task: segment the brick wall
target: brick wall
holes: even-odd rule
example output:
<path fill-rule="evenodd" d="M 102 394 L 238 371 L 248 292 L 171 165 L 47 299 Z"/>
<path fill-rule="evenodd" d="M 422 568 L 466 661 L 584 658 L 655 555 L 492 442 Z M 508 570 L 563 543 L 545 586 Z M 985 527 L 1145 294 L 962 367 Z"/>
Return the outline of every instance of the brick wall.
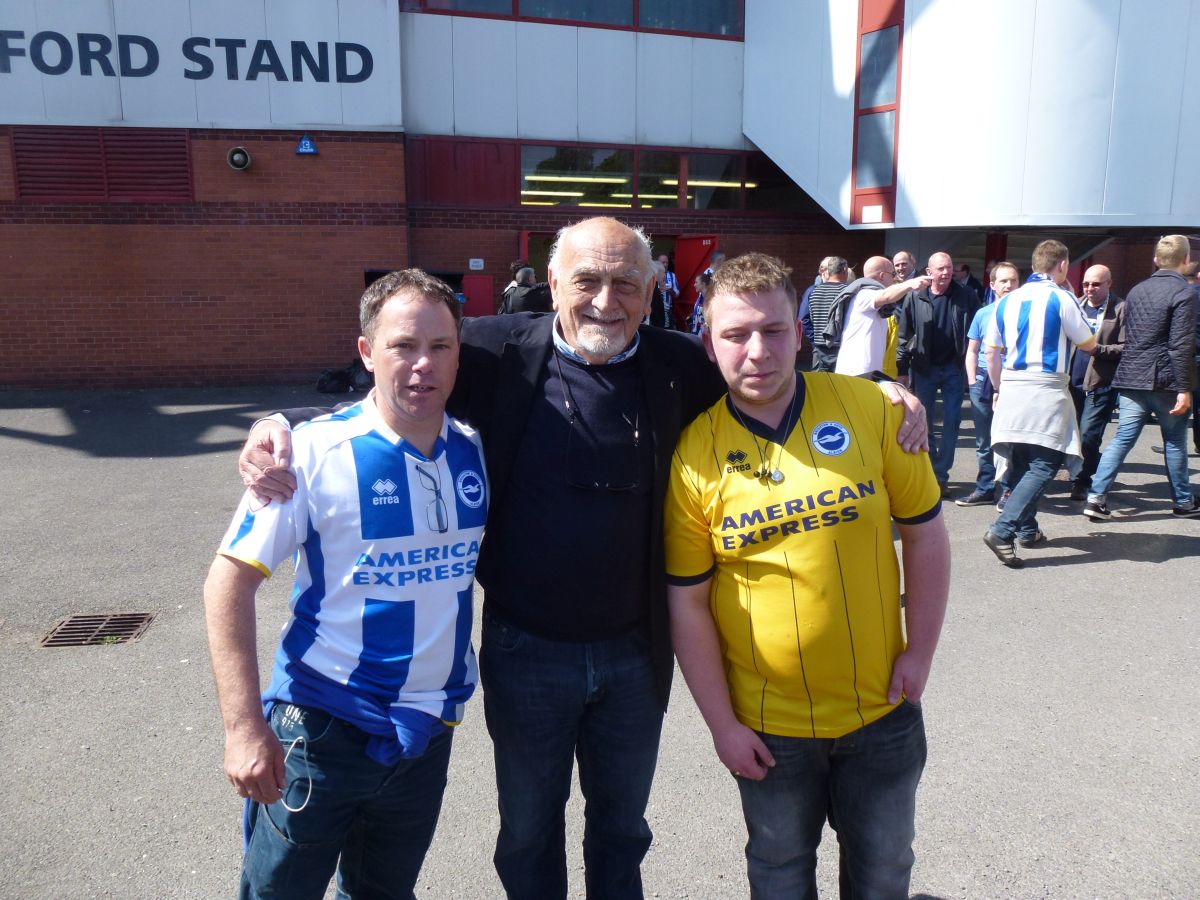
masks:
<path fill-rule="evenodd" d="M 323 368 L 346 364 L 354 355 L 356 304 L 366 270 L 418 265 L 435 272 L 467 274 L 469 258 L 484 258 L 497 298 L 509 279 L 508 263 L 519 254 L 521 231 L 552 232 L 582 217 L 580 210 L 407 208 L 402 134 L 313 132 L 319 155 L 296 156 L 298 134 L 218 130 L 190 132 L 194 202 L 167 204 L 123 203 L 33 203 L 16 201 L 9 131 L 0 125 L 0 270 L 6 287 L 0 294 L 0 386 L 124 386 L 312 379 Z M 730 255 L 754 248 L 778 255 L 794 267 L 798 286 L 810 281 L 822 256 L 838 253 L 857 264 L 883 247 L 882 232 L 844 232 L 823 213 L 735 215 L 649 209 L 620 215 L 653 235 L 713 234 Z M 254 158 L 250 170 L 235 173 L 224 161 L 228 149 L 244 145 Z"/>
<path fill-rule="evenodd" d="M 0 299 L 0 386 L 125 386 L 313 379 L 322 368 L 347 364 L 355 355 L 357 307 L 365 269 L 408 266 L 408 243 L 405 224 L 403 146 L 398 135 L 314 135 L 321 151 L 318 157 L 295 157 L 296 137 L 228 132 L 193 133 L 191 148 L 196 202 L 184 204 L 15 203 L 7 134 L 0 132 L 0 269 L 5 283 Z M 233 172 L 225 163 L 225 152 L 237 143 L 249 147 L 255 161 L 249 172 Z"/>
<path fill-rule="evenodd" d="M 12 154 L 11 137 L 7 128 L 0 126 L 0 203 L 13 200 L 15 196 L 15 178 L 12 169 Z"/>

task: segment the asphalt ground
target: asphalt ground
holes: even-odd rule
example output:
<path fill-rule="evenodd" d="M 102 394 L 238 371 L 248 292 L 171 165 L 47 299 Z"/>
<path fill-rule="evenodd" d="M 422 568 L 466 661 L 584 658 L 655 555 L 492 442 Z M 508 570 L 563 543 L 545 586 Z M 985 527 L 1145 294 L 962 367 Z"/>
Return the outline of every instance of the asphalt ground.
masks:
<path fill-rule="evenodd" d="M 239 802 L 221 772 L 222 738 L 205 645 L 200 585 L 240 493 L 233 460 L 248 425 L 263 411 L 326 399 L 304 388 L 268 386 L 252 388 L 0 393 L 0 679 L 0 759 L 5 760 L 0 838 L 0 898 L 213 898 L 233 895 L 239 868 Z M 1102 526 L 1084 520 L 1062 481 L 1052 484 L 1040 523 L 1050 539 L 1019 572 L 1002 568 L 980 540 L 996 512 L 990 507 L 945 507 L 953 548 L 953 593 L 924 708 L 931 754 L 919 794 L 913 893 L 937 897 L 1194 897 L 1200 894 L 1200 726 L 1197 722 L 1200 520 L 1173 519 L 1154 428 L 1144 433 L 1109 500 L 1126 515 Z M 735 785 L 718 761 L 681 678 L 677 677 L 648 818 L 656 837 L 643 869 L 648 897 L 745 898 L 744 836 Z M 497 822 L 489 743 L 478 698 L 457 735 L 443 815 L 418 888 L 421 897 L 500 897 L 490 860 Z M 138 642 L 89 648 L 39 649 L 38 640 L 64 615 L 123 611 L 153 612 L 154 622 Z M 259 640 L 264 671 L 285 616 L 290 577 L 281 572 L 259 592 Z M 582 801 L 576 796 L 569 807 L 568 841 L 572 896 L 582 896 Z M 975 472 L 968 416 L 951 482 L 962 496 Z M 827 834 L 818 863 L 822 893 L 836 896 L 835 851 Z"/>

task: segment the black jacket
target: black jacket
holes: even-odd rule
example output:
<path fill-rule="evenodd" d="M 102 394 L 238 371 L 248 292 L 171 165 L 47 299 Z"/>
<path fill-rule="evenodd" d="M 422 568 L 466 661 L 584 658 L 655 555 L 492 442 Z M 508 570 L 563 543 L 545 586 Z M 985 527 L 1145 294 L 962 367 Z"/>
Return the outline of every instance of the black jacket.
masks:
<path fill-rule="evenodd" d="M 521 500 L 507 493 L 510 474 L 536 394 L 539 379 L 552 350 L 552 315 L 521 314 L 510 316 L 472 318 L 463 322 L 459 372 L 456 386 L 448 405 L 448 412 L 477 428 L 481 433 L 492 494 L 488 518 L 504 504 Z M 654 449 L 654 487 L 652 501 L 652 539 L 646 595 L 653 658 L 660 703 L 665 708 L 669 694 L 673 665 L 667 613 L 663 525 L 664 504 L 673 451 L 683 427 L 722 396 L 726 387 L 695 336 L 641 325 L 638 351 Z M 505 561 L 489 557 L 486 537 L 481 550 L 478 569 L 486 605 L 487 571 Z M 570 559 L 569 543 L 556 549 L 547 545 L 547 564 L 563 564 Z M 614 549 L 614 564 L 619 564 L 619 549 Z M 552 542 L 549 535 L 539 539 Z"/>
<path fill-rule="evenodd" d="M 1182 274 L 1171 270 L 1160 270 L 1130 290 L 1125 306 L 1126 341 L 1112 384 L 1117 388 L 1160 391 L 1177 393 L 1191 390 L 1195 383 L 1195 374 L 1196 292 Z"/>
<path fill-rule="evenodd" d="M 536 312 L 550 312 L 552 308 L 552 297 L 548 283 L 538 283 L 531 285 L 515 285 L 504 292 L 501 313 Z"/>
<path fill-rule="evenodd" d="M 912 291 L 905 297 L 898 314 L 897 366 L 900 375 L 906 375 L 913 371 L 924 374 L 930 369 L 929 353 L 932 342 L 932 332 L 934 327 L 932 303 L 926 291 Z M 974 315 L 981 305 L 981 300 L 973 290 L 951 281 L 948 293 L 951 310 L 951 322 L 953 342 L 960 361 L 964 360 L 968 340 L 967 335 Z"/>

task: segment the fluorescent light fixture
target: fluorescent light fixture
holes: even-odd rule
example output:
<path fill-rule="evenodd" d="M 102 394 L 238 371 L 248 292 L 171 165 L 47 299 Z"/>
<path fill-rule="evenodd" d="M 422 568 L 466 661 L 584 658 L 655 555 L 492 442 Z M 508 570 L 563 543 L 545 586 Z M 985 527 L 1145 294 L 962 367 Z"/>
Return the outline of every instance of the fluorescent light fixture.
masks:
<path fill-rule="evenodd" d="M 689 187 L 737 188 L 744 187 L 750 189 L 757 188 L 758 184 L 754 182 L 741 182 L 710 180 L 700 180 L 689 178 L 687 182 Z M 678 179 L 662 179 L 661 183 L 667 186 L 676 186 L 679 184 Z"/>
<path fill-rule="evenodd" d="M 579 183 L 620 184 L 628 183 L 629 178 L 616 176 L 562 175 L 547 175 L 529 174 L 524 176 L 525 180 L 532 181 Z"/>
<path fill-rule="evenodd" d="M 521 205 L 526 206 L 555 206 L 559 204 L 552 201 L 521 200 Z"/>
<path fill-rule="evenodd" d="M 617 203 L 595 202 L 581 202 L 575 205 L 583 207 L 621 208 L 626 209 L 631 207 L 631 203 Z"/>
<path fill-rule="evenodd" d="M 580 197 L 584 196 L 584 192 L 561 191 L 549 190 L 523 190 L 520 192 L 522 196 L 547 196 L 570 197 Z"/>
<path fill-rule="evenodd" d="M 640 199 L 653 199 L 676 200 L 678 195 L 674 193 L 666 194 L 648 193 L 642 192 L 638 195 Z M 631 198 L 634 196 L 630 193 L 614 193 L 610 196 L 618 198 Z M 693 199 L 693 195 L 688 195 L 687 199 Z"/>

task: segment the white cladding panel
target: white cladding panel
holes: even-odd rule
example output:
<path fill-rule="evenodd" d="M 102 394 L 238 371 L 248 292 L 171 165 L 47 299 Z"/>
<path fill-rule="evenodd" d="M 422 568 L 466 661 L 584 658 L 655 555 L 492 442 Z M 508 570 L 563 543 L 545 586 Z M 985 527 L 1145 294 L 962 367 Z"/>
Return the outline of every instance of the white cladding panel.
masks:
<path fill-rule="evenodd" d="M 542 24 L 518 23 L 516 27 L 516 46 L 517 132 L 528 138 L 557 139 L 564 122 L 578 122 L 579 100 L 577 62 L 578 58 L 578 43 L 577 30 Z"/>
<path fill-rule="evenodd" d="M 407 131 L 434 134 L 454 134 L 453 18 L 448 16 L 406 15 L 401 18 L 404 125 Z"/>
<path fill-rule="evenodd" d="M 637 61 L 638 83 L 654 87 L 636 92 L 638 142 L 653 145 L 689 145 L 691 141 L 693 111 L 692 86 L 690 77 L 679 77 L 692 71 L 691 41 L 677 39 L 668 35 L 642 34 L 637 39 Z"/>
<path fill-rule="evenodd" d="M 725 41 L 706 41 L 703 45 L 692 40 L 691 77 L 692 97 L 690 146 L 719 148 L 740 147 L 744 145 L 741 116 L 743 104 L 742 77 L 743 44 L 737 42 Z M 738 115 L 732 116 L 722 113 L 727 110 L 736 110 Z M 730 77 L 731 72 L 737 73 L 735 77 Z"/>
<path fill-rule="evenodd" d="M 1021 186 L 1022 214 L 1040 219 L 1075 214 L 1099 214 L 1103 208 L 1107 154 L 1106 141 L 1113 102 L 1113 69 L 1115 64 L 1117 28 L 1121 0 L 1057 0 L 1053 3 L 1039 2 L 1036 13 L 1038 26 L 1033 39 L 1033 64 L 1028 106 L 1028 133 L 1025 149 L 1025 173 Z M 1094 126 L 1097 140 L 1087 140 Z"/>
<path fill-rule="evenodd" d="M 613 30 L 580 28 L 572 30 L 578 34 L 578 92 L 578 141 L 630 144 L 638 140 L 638 105 L 630 100 L 638 95 L 639 72 L 633 62 L 636 58 L 637 36 L 631 32 Z"/>
<path fill-rule="evenodd" d="M 454 16 L 452 54 L 455 106 L 455 134 L 517 138 L 516 22 Z"/>
<path fill-rule="evenodd" d="M 414 133 L 653 145 L 744 149 L 741 119 L 743 45 L 739 42 L 561 25 L 546 25 L 493 19 L 406 14 L 402 31 L 406 81 L 405 130 Z M 435 85 L 436 103 L 415 80 L 419 71 L 412 61 L 446 54 L 453 77 L 452 98 Z M 423 20 L 448 20 L 453 23 L 448 44 L 439 28 Z M 449 117 L 444 111 L 447 101 L 453 110 Z"/>
<path fill-rule="evenodd" d="M 395 0 L 34 0 L 0 0 L 0 20 L 5 30 L 23 32 L 22 37 L 9 37 L 8 73 L 0 72 L 0 121 L 23 124 L 270 128 L 398 128 L 402 125 L 399 14 Z M 302 42 L 315 59 L 328 54 L 328 81 L 318 82 L 307 68 L 294 69 L 294 48 Z M 337 43 L 360 44 L 370 56 L 371 74 L 358 81 L 364 57 L 353 48 L 345 50 L 345 66 L 339 76 Z M 80 47 L 99 48 L 105 42 L 112 45 L 102 60 L 82 61 Z M 121 42 L 129 45 L 129 71 L 121 71 Z M 62 43 L 69 47 L 70 66 L 55 74 L 63 58 Z M 244 42 L 217 47 L 216 41 Z"/>
<path fill-rule="evenodd" d="M 1189 216 L 1193 223 L 1200 223 L 1200 168 L 1196 161 L 1200 154 L 1200 116 L 1193 112 L 1180 115 L 1180 129 L 1174 169 L 1174 189 L 1172 199 L 1172 213 L 1183 220 L 1184 225 Z M 1200 53 L 1194 48 L 1200 48 L 1200 11 L 1194 10 L 1190 16 L 1190 31 L 1186 45 L 1191 48 L 1187 61 L 1183 83 L 1187 85 L 1200 84 Z"/>
<path fill-rule="evenodd" d="M 1152 5 L 1119 0 L 1006 0 L 1005 4 L 961 0 L 907 0 L 901 75 L 896 228 L 996 225 L 1196 226 L 1200 221 L 1200 178 L 1195 160 L 1200 143 L 1200 119 L 1185 108 L 1187 90 L 1200 76 L 1200 0 L 1168 0 Z M 745 133 L 844 225 L 848 222 L 857 5 L 834 0 L 746 0 Z"/>
<path fill-rule="evenodd" d="M 1104 213 L 1147 216 L 1172 209 L 1173 182 L 1180 168 L 1194 167 L 1200 162 L 1195 147 L 1181 148 L 1179 141 L 1181 121 L 1200 114 L 1194 102 L 1185 102 L 1186 91 L 1196 85 L 1185 81 L 1190 0 L 1157 0 L 1150 14 L 1141 4 L 1125 2 L 1120 9 L 1120 45 L 1115 64 L 1115 82 L 1108 168 L 1111 175 L 1104 198 Z M 1200 213 L 1200 198 L 1193 200 L 1192 213 Z M 1178 23 L 1178 27 L 1163 27 L 1166 22 Z M 1192 17 L 1200 20 L 1200 6 Z M 1194 221 L 1200 225 L 1200 214 Z"/>

